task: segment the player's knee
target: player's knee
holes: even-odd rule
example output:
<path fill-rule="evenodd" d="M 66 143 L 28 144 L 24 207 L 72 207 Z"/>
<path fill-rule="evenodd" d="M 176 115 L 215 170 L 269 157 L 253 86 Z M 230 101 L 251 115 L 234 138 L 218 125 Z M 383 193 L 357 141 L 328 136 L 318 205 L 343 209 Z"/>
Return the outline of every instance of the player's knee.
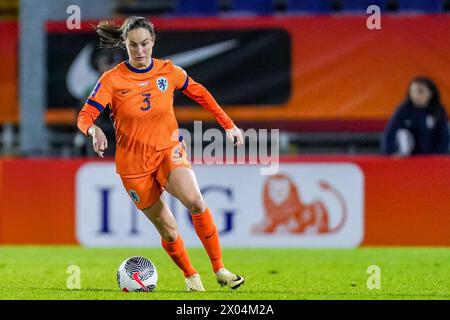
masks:
<path fill-rule="evenodd" d="M 175 230 L 166 230 L 162 236 L 162 237 L 165 241 L 172 242 L 176 241 L 178 237 L 178 232 Z"/>
<path fill-rule="evenodd" d="M 206 205 L 202 197 L 200 196 L 196 196 L 191 199 L 190 199 L 187 205 L 188 209 L 191 213 L 197 213 L 195 214 L 201 213 L 206 209 Z"/>

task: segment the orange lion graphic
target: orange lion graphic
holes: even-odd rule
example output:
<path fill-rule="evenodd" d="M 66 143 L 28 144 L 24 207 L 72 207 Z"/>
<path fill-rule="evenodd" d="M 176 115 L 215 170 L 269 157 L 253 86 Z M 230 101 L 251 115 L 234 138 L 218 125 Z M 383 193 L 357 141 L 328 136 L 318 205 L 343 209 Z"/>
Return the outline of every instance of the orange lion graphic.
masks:
<path fill-rule="evenodd" d="M 316 200 L 310 203 L 304 203 L 300 197 L 297 187 L 290 177 L 285 174 L 277 174 L 267 179 L 264 186 L 263 194 L 263 198 L 265 210 L 265 221 L 253 228 L 253 232 L 258 233 L 275 233 L 278 227 L 283 225 L 287 226 L 290 233 L 298 234 L 303 233 L 310 228 L 315 228 L 319 234 L 334 233 L 340 230 L 346 222 L 348 212 L 346 203 L 341 193 L 325 181 L 320 181 L 319 186 L 324 190 L 330 192 L 336 197 L 340 204 L 342 213 L 340 221 L 335 227 L 331 228 L 329 222 L 329 213 L 324 203 L 320 200 Z"/>

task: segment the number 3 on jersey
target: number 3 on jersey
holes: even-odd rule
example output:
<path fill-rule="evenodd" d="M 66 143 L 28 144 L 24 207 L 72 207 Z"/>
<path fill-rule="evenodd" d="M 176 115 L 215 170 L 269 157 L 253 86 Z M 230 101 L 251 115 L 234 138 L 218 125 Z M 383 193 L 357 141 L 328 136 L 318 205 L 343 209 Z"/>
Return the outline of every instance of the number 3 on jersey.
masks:
<path fill-rule="evenodd" d="M 145 97 L 146 98 L 142 101 L 147 104 L 146 105 L 145 107 L 144 107 L 139 108 L 143 111 L 146 111 L 150 109 L 150 95 L 152 94 L 148 93 L 145 93 L 141 95 Z"/>

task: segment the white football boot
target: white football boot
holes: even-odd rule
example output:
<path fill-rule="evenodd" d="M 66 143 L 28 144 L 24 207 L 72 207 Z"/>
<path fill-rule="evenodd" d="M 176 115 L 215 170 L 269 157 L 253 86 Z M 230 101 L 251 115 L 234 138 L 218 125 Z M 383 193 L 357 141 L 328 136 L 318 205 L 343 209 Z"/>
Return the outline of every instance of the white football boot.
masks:
<path fill-rule="evenodd" d="M 226 269 L 224 268 L 220 268 L 217 273 L 216 271 L 217 282 L 223 287 L 223 286 L 227 286 L 231 288 L 231 289 L 235 289 L 237 288 L 244 283 L 244 278 L 238 275 L 232 273 Z"/>
<path fill-rule="evenodd" d="M 186 285 L 187 291 L 205 291 L 199 274 L 198 274 L 193 275 L 193 276 L 185 278 Z"/>

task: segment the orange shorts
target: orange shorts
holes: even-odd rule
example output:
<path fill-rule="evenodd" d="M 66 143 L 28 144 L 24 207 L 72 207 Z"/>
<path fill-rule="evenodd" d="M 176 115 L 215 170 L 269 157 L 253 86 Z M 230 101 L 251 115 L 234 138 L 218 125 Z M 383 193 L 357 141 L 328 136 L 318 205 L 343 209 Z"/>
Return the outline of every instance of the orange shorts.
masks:
<path fill-rule="evenodd" d="M 192 168 L 187 158 L 187 155 L 184 149 L 179 144 L 174 147 L 160 151 L 155 169 L 147 175 L 135 178 L 120 177 L 126 190 L 138 209 L 145 209 L 157 202 L 161 195 L 170 173 L 174 168 L 183 167 Z"/>

